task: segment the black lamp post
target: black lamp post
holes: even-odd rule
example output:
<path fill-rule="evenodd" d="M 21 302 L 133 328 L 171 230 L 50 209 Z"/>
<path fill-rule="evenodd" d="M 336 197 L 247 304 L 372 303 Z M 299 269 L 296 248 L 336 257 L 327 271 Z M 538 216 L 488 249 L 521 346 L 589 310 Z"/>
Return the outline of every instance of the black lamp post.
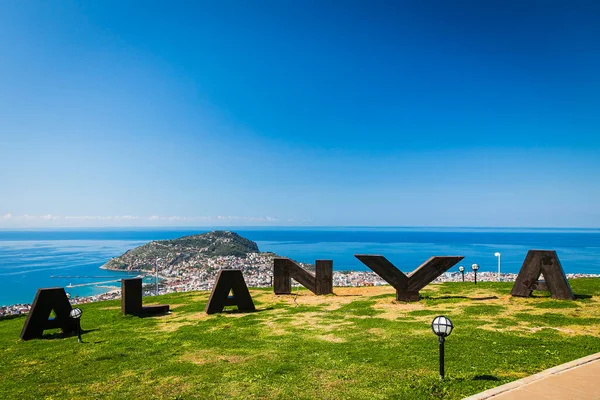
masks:
<path fill-rule="evenodd" d="M 464 272 L 465 270 L 463 266 L 459 266 L 459 271 L 462 275 L 462 282 L 464 282 Z"/>
<path fill-rule="evenodd" d="M 438 336 L 439 340 L 439 357 L 440 361 L 439 368 L 440 379 L 444 379 L 445 372 L 444 369 L 444 346 L 445 338 L 450 335 L 453 329 L 453 325 L 451 321 L 447 317 L 443 316 L 437 316 L 432 322 L 431 327 L 434 333 Z"/>
<path fill-rule="evenodd" d="M 82 310 L 79 308 L 73 308 L 70 313 L 70 317 L 76 321 L 77 328 L 78 342 L 78 343 L 82 343 L 81 334 L 81 330 L 80 319 L 82 314 Z"/>
<path fill-rule="evenodd" d="M 477 284 L 477 272 L 479 268 L 478 264 L 472 264 L 472 266 L 471 267 L 474 272 L 474 284 Z"/>

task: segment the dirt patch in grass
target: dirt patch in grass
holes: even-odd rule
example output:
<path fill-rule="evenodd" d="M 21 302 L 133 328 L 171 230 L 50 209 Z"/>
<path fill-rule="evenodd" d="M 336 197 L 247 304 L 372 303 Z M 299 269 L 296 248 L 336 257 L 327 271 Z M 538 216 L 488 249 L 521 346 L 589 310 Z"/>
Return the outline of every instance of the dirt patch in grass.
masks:
<path fill-rule="evenodd" d="M 390 286 L 356 287 L 338 287 L 334 288 L 335 295 L 317 296 L 305 289 L 290 295 L 275 295 L 271 293 L 260 292 L 260 300 L 266 304 L 276 304 L 290 306 L 320 307 L 324 311 L 335 311 L 356 301 L 371 299 L 375 301 L 372 307 L 378 318 L 393 320 L 400 318 L 412 317 L 417 321 L 430 319 L 430 314 L 438 312 L 447 312 L 448 306 L 446 299 L 454 300 L 453 303 L 469 303 L 469 305 L 486 304 L 492 304 L 505 305 L 510 296 L 500 296 L 494 291 L 482 289 L 475 290 L 467 296 L 458 296 L 438 294 L 441 285 L 433 284 L 421 292 L 427 296 L 420 302 L 400 302 L 395 299 L 395 289 Z M 314 319 L 318 314 L 305 313 L 305 321 L 311 325 L 315 325 Z M 424 316 L 418 315 L 421 310 Z"/>
<path fill-rule="evenodd" d="M 350 303 L 358 298 L 348 296 L 342 297 L 333 295 L 319 296 L 315 295 L 311 292 L 307 291 L 301 291 L 301 292 L 288 295 L 278 295 L 272 294 L 268 295 L 264 295 L 259 299 L 267 305 L 284 305 L 287 307 L 303 306 L 314 307 L 321 307 L 325 310 L 333 310 L 338 309 L 341 305 Z"/>
<path fill-rule="evenodd" d="M 371 328 L 366 331 L 375 336 L 381 337 L 384 337 L 386 333 L 386 330 L 381 328 Z"/>
<path fill-rule="evenodd" d="M 184 354 L 179 360 L 185 362 L 190 362 L 197 365 L 203 365 L 205 364 L 219 362 L 219 361 L 231 363 L 238 363 L 243 362 L 249 359 L 249 357 L 245 356 L 229 354 L 230 355 L 223 354 L 219 354 L 214 351 L 210 350 L 199 350 Z"/>
<path fill-rule="evenodd" d="M 480 329 L 496 332 L 511 332 L 520 333 L 524 335 L 528 335 L 532 333 L 535 333 L 547 328 L 556 329 L 551 327 L 532 327 L 525 324 L 521 322 L 516 322 L 509 326 L 501 327 L 495 326 L 491 324 L 485 324 L 477 327 Z"/>
<path fill-rule="evenodd" d="M 269 335 L 280 336 L 291 334 L 300 331 L 320 332 L 325 336 L 332 334 L 346 326 L 351 326 L 355 324 L 351 321 L 335 321 L 325 318 L 327 312 L 308 312 L 304 313 L 294 314 L 280 318 L 269 318 L 261 321 L 261 324 Z"/>
<path fill-rule="evenodd" d="M 395 296 L 388 299 L 387 298 L 377 299 L 376 303 L 373 305 L 373 309 L 380 312 L 377 317 L 394 321 L 400 317 L 402 318 L 410 316 L 412 318 L 416 321 L 432 319 L 430 315 L 415 315 L 410 313 L 416 313 L 427 310 L 433 312 L 440 310 L 440 312 L 447 310 L 448 305 L 440 304 L 426 306 L 423 302 L 400 302 L 395 300 Z"/>
<path fill-rule="evenodd" d="M 313 337 L 316 339 L 334 343 L 342 343 L 347 341 L 347 340 L 338 336 L 336 336 L 332 334 L 329 334 L 325 335 L 317 335 Z"/>
<path fill-rule="evenodd" d="M 542 316 L 550 312 L 561 315 L 566 318 L 581 318 L 582 324 L 577 326 L 580 332 L 584 327 L 586 332 L 599 332 L 600 328 L 597 324 L 588 325 L 583 323 L 588 318 L 600 315 L 600 304 L 595 301 L 591 301 L 583 303 L 563 301 L 576 306 L 555 307 L 554 311 L 544 307 L 536 307 L 540 304 L 548 304 L 549 300 L 542 298 L 519 298 L 506 296 L 500 299 L 501 303 L 506 307 L 498 317 L 517 317 L 521 319 L 520 324 L 533 325 L 538 316 Z M 529 315 L 536 318 L 531 320 L 522 317 Z M 593 330 L 597 325 L 599 330 Z M 567 326 L 562 326 L 559 328 L 564 328 Z M 551 325 L 547 327 L 553 328 Z"/>
<path fill-rule="evenodd" d="M 355 301 L 377 296 L 384 296 L 378 300 L 389 301 L 395 301 L 395 289 L 388 285 L 382 286 L 352 287 L 335 287 L 333 295 L 318 296 L 305 289 L 297 291 L 294 289 L 290 295 L 275 295 L 274 293 L 256 292 L 251 292 L 253 297 L 263 302 L 265 306 L 280 304 L 288 306 L 308 306 L 321 307 L 326 311 L 331 311 L 339 309 L 343 305 L 349 304 Z M 437 291 L 437 285 L 430 285 L 427 290 Z M 395 304 L 412 304 L 398 302 Z"/>
<path fill-rule="evenodd" d="M 410 311 L 419 310 L 423 309 L 423 307 L 419 305 L 409 305 L 410 303 L 397 303 L 377 303 L 372 307 L 377 311 L 382 311 L 376 317 L 394 321 L 400 317 L 406 317 Z M 417 318 L 414 319 L 417 320 Z"/>
<path fill-rule="evenodd" d="M 269 335 L 278 336 L 282 336 L 286 335 L 291 332 L 286 328 L 286 322 L 279 321 L 276 319 L 271 319 L 261 322 L 266 331 Z"/>
<path fill-rule="evenodd" d="M 565 334 L 571 336 L 586 335 L 590 335 L 600 337 L 600 325 L 569 325 L 571 326 L 566 326 L 558 328 L 553 328 Z"/>
<path fill-rule="evenodd" d="M 173 332 L 179 329 L 180 327 L 193 325 L 202 320 L 208 319 L 210 316 L 203 312 L 195 312 L 193 313 L 184 313 L 180 315 L 174 314 L 168 314 L 161 316 L 155 317 L 159 322 L 155 328 L 163 332 Z"/>
<path fill-rule="evenodd" d="M 320 327 L 319 325 L 322 321 L 321 314 L 314 312 L 309 312 L 301 314 L 295 314 L 293 320 L 288 323 L 290 326 L 299 328 L 316 329 Z"/>
<path fill-rule="evenodd" d="M 345 325 L 353 325 L 353 323 L 349 321 L 339 322 L 334 322 L 323 319 L 324 313 L 320 312 L 305 312 L 307 313 L 297 314 L 293 315 L 293 320 L 288 323 L 289 326 L 296 328 L 311 330 L 318 330 L 326 332 L 330 332 L 336 330 Z"/>
<path fill-rule="evenodd" d="M 261 302 L 264 307 L 279 305 L 292 306 L 297 306 L 320 307 L 325 311 L 331 311 L 339 309 L 342 306 L 358 300 L 364 300 L 375 297 L 382 296 L 373 300 L 393 303 L 397 306 L 408 305 L 407 310 L 411 310 L 410 305 L 419 303 L 410 303 L 396 302 L 395 297 L 396 292 L 394 288 L 388 285 L 382 285 L 380 286 L 350 287 L 334 287 L 333 291 L 334 295 L 325 295 L 318 296 L 303 288 L 297 291 L 293 289 L 292 294 L 286 295 L 276 295 L 272 292 L 258 291 L 250 291 L 253 298 Z M 440 285 L 436 284 L 427 285 L 427 292 L 437 292 Z"/>
<path fill-rule="evenodd" d="M 156 329 L 160 330 L 162 332 L 173 332 L 177 331 L 180 327 L 194 325 L 194 323 L 190 321 L 186 320 L 181 320 L 177 321 L 169 320 L 168 322 L 162 323 L 157 325 Z"/>
<path fill-rule="evenodd" d="M 561 333 L 566 336 L 591 336 L 600 337 L 600 325 L 574 325 L 562 326 L 540 325 L 534 325 L 528 321 L 515 321 L 514 323 L 508 326 L 503 326 L 501 327 L 496 325 L 486 324 L 480 326 L 477 328 L 497 332 L 510 332 L 521 333 L 525 335 L 538 332 L 546 329 L 550 329 Z M 490 322 L 494 322 L 492 319 Z"/>
<path fill-rule="evenodd" d="M 376 286 L 354 287 L 335 287 L 334 290 L 335 297 L 341 298 L 346 297 L 370 296 L 369 297 L 385 294 L 390 294 L 395 296 L 395 290 L 392 286 L 386 285 Z"/>
<path fill-rule="evenodd" d="M 175 376 L 168 376 L 146 383 L 149 385 L 153 385 L 154 387 L 153 392 L 160 394 L 160 397 L 165 398 L 179 398 L 181 397 L 176 395 L 183 393 L 189 393 L 191 390 L 191 386 L 187 380 L 181 377 Z"/>

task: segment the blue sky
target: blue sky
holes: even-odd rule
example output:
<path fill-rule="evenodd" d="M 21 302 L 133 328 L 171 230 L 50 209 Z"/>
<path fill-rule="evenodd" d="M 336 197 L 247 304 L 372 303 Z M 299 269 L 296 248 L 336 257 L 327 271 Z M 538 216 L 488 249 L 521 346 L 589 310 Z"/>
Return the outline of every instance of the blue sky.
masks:
<path fill-rule="evenodd" d="M 75 226 L 248 225 L 600 227 L 600 3 L 593 1 L 362 1 L 258 1 L 172 2 L 86 1 L 36 2 L 23 0 L 0 3 L 0 227 Z"/>

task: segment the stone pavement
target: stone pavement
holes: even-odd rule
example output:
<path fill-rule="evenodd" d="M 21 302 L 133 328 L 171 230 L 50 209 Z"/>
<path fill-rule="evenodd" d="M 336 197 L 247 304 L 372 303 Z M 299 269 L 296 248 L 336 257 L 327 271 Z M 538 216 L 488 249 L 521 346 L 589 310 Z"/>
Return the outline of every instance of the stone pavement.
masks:
<path fill-rule="evenodd" d="M 519 400 L 523 399 L 530 400 L 544 400 L 548 399 L 559 400 L 587 400 L 591 399 L 600 400 L 600 352 L 592 355 L 569 362 L 528 377 L 491 389 L 469 397 L 463 400 Z"/>

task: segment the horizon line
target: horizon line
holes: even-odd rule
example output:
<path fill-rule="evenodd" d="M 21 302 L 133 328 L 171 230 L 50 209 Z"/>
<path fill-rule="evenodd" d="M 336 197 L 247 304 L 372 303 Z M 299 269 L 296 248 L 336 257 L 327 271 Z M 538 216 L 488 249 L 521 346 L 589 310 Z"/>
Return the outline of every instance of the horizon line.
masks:
<path fill-rule="evenodd" d="M 461 226 L 427 225 L 184 225 L 180 226 L 162 225 L 154 226 L 50 226 L 10 227 L 0 227 L 0 231 L 30 231 L 41 230 L 45 231 L 54 230 L 148 230 L 152 229 L 161 230 L 177 230 L 175 229 L 188 230 L 200 229 L 205 230 L 228 230 L 225 228 L 244 229 L 332 229 L 338 228 L 349 229 L 355 228 L 360 229 L 474 229 L 478 230 L 483 229 L 508 230 L 512 229 L 549 230 L 600 230 L 600 227 L 579 227 L 573 226 L 569 227 L 561 226 Z"/>

